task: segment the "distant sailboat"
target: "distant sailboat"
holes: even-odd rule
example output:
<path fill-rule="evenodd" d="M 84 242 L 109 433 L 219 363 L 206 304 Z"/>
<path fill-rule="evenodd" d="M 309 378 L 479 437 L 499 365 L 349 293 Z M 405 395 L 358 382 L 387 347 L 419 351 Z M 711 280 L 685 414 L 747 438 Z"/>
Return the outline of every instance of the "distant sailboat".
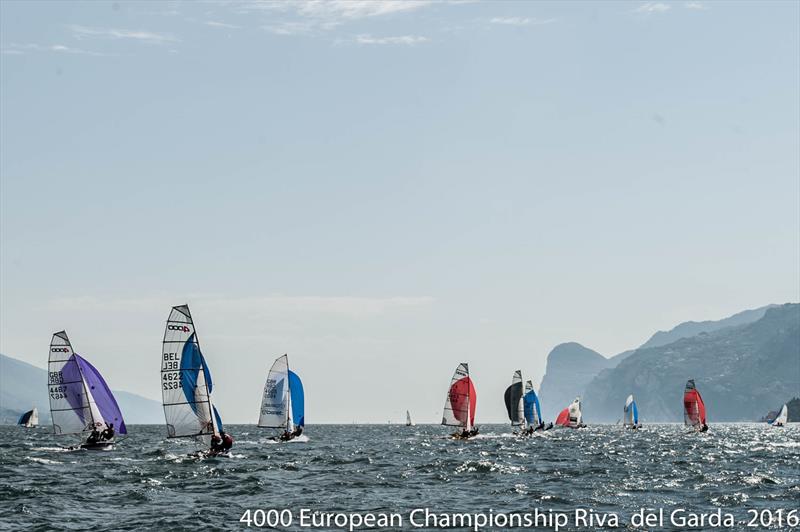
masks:
<path fill-rule="evenodd" d="M 691 426 L 697 430 L 703 432 L 708 430 L 706 415 L 706 409 L 702 398 L 699 392 L 696 388 L 695 383 L 693 379 L 689 379 L 686 384 L 683 401 L 684 407 L 684 421 L 686 426 Z"/>
<path fill-rule="evenodd" d="M 556 422 L 556 426 L 567 428 L 584 428 L 585 426 L 582 419 L 581 404 L 580 397 L 577 397 L 568 408 L 566 408 L 559 413 Z"/>
<path fill-rule="evenodd" d="M 162 348 L 161 376 L 162 396 L 168 438 L 194 437 L 205 445 L 210 445 L 212 435 L 218 436 L 223 429 L 222 421 L 212 401 L 213 384 L 210 372 L 200 348 L 194 324 L 188 306 L 182 305 L 172 308 L 166 324 Z"/>
<path fill-rule="evenodd" d="M 288 355 L 283 355 L 275 360 L 268 374 L 263 393 L 258 426 L 266 428 L 280 428 L 285 429 L 280 436 L 273 438 L 283 441 L 288 441 L 302 434 L 304 427 L 304 391 L 302 382 L 298 375 L 289 369 L 288 362 Z"/>
<path fill-rule="evenodd" d="M 457 366 L 449 387 L 444 407 L 442 425 L 460 427 L 463 431 L 455 433 L 452 437 L 465 439 L 477 435 L 478 429 L 474 427 L 474 419 L 477 400 L 477 396 L 474 384 L 470 377 L 468 363 L 462 363 Z"/>
<path fill-rule="evenodd" d="M 788 421 L 788 407 L 785 403 L 781 409 L 777 417 L 772 421 L 771 425 L 775 427 L 784 427 Z"/>
<path fill-rule="evenodd" d="M 513 427 L 521 427 L 524 431 L 526 422 L 525 420 L 523 402 L 524 391 L 521 370 L 516 370 L 512 378 L 512 384 L 504 391 L 504 399 L 509 419 Z"/>
<path fill-rule="evenodd" d="M 113 444 L 113 433 L 104 431 L 111 428 L 118 434 L 126 434 L 127 430 L 119 407 L 109 387 L 96 368 L 74 351 L 65 331 L 54 333 L 51 341 L 48 365 L 48 391 L 54 434 L 60 435 L 67 434 L 80 435 L 83 441 L 80 447 L 87 449 L 110 449 Z M 101 430 L 105 436 L 105 440 L 100 440 Z"/>
<path fill-rule="evenodd" d="M 538 397 L 535 392 L 532 381 L 528 380 L 525 386 L 525 394 L 523 397 L 523 411 L 526 422 L 529 426 L 536 427 L 542 422 L 540 403 Z"/>
<path fill-rule="evenodd" d="M 407 409 L 406 416 L 406 426 L 415 426 L 415 423 L 413 422 L 409 411 Z"/>
<path fill-rule="evenodd" d="M 532 381 L 528 380 L 525 387 L 525 394 L 523 397 L 523 407 L 524 415 L 527 425 L 534 430 L 543 429 L 545 428 L 542 421 L 540 404 L 539 399 L 533 387 Z"/>
<path fill-rule="evenodd" d="M 21 415 L 19 419 L 17 424 L 25 427 L 26 428 L 34 428 L 38 426 L 39 422 L 38 409 L 34 407 L 32 410 L 28 411 Z"/>
<path fill-rule="evenodd" d="M 626 400 L 623 411 L 623 424 L 626 428 L 633 429 L 638 429 L 639 425 L 638 408 L 636 403 L 632 394 L 631 393 Z"/>

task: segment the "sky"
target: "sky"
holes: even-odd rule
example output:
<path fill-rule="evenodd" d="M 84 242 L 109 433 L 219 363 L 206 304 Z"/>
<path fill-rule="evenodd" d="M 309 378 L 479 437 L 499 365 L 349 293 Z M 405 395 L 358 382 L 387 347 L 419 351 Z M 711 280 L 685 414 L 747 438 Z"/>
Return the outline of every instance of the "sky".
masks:
<path fill-rule="evenodd" d="M 206 2 L 0 2 L 0 352 L 45 368 L 51 333 L 66 329 L 76 350 L 96 365 L 112 386 L 160 401 L 159 360 L 165 320 L 172 306 L 189 303 L 215 384 L 215 400 L 226 423 L 255 422 L 267 369 L 284 352 L 305 383 L 308 423 L 402 421 L 407 408 L 419 422 L 439 422 L 447 387 L 457 363 L 468 362 L 478 391 L 477 423 L 504 420 L 503 391 L 517 368 L 539 385 L 550 349 L 573 340 L 608 356 L 638 346 L 654 333 L 688 320 L 718 319 L 750 307 L 800 300 L 800 8 L 798 2 L 469 2 L 243 1 Z"/>

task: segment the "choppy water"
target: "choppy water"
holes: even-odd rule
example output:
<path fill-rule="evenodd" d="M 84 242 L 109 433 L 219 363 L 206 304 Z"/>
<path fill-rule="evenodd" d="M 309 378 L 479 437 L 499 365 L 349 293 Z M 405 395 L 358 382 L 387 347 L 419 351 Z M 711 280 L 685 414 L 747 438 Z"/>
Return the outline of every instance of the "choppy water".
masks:
<path fill-rule="evenodd" d="M 800 495 L 800 427 L 775 430 L 762 424 L 713 425 L 707 434 L 687 433 L 681 425 L 653 425 L 632 433 L 615 426 L 599 426 L 581 430 L 554 430 L 534 438 L 518 439 L 504 426 L 482 426 L 484 434 L 471 441 L 444 440 L 445 426 L 308 426 L 308 441 L 280 444 L 267 441 L 269 433 L 250 426 L 229 426 L 236 440 L 233 457 L 201 460 L 185 456 L 195 448 L 193 441 L 165 439 L 162 426 L 131 426 L 131 435 L 110 452 L 63 451 L 69 440 L 56 438 L 45 429 L 30 430 L 0 426 L 0 529 L 45 530 L 55 529 L 96 530 L 217 530 L 244 527 L 239 521 L 246 509 L 309 509 L 327 512 L 398 512 L 406 517 L 403 528 L 409 528 L 408 511 L 428 507 L 434 512 L 487 512 L 573 511 L 577 508 L 618 513 L 624 528 L 631 513 L 643 507 L 672 509 L 679 506 L 695 512 L 710 512 L 720 508 L 737 516 L 737 529 L 744 529 L 748 508 L 786 511 L 797 508 Z M 571 523 L 563 529 L 587 528 Z M 296 514 L 292 529 L 300 529 Z"/>

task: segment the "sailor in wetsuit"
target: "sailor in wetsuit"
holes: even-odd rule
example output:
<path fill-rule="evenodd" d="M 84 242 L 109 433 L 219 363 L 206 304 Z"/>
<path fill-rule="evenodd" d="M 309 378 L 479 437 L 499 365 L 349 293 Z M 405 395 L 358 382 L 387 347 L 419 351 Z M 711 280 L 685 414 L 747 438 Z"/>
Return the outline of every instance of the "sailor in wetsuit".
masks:
<path fill-rule="evenodd" d="M 220 447 L 220 452 L 228 452 L 232 448 L 233 444 L 233 438 L 228 434 L 224 431 L 220 431 L 220 436 L 221 440 Z"/>
<path fill-rule="evenodd" d="M 216 454 L 222 451 L 222 441 L 221 437 L 217 434 L 213 434 L 211 438 L 210 447 L 210 451 L 212 454 Z"/>
<path fill-rule="evenodd" d="M 704 432 L 708 431 L 709 428 L 707 424 L 703 423 L 702 428 L 701 426 L 700 432 Z"/>
<path fill-rule="evenodd" d="M 100 440 L 109 441 L 113 439 L 115 435 L 114 427 L 113 423 L 110 423 L 105 430 L 100 433 Z"/>
<path fill-rule="evenodd" d="M 100 432 L 98 431 L 96 427 L 93 427 L 92 431 L 88 437 L 85 444 L 92 445 L 99 443 L 101 436 Z"/>

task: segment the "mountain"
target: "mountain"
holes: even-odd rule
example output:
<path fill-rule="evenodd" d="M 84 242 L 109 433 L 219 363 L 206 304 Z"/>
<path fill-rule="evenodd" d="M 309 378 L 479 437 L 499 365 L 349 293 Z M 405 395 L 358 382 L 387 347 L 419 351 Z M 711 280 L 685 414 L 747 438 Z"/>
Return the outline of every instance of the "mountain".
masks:
<path fill-rule="evenodd" d="M 715 321 L 706 321 L 698 322 L 690 321 L 682 323 L 668 331 L 658 331 L 645 343 L 640 348 L 658 347 L 672 343 L 680 339 L 694 336 L 701 333 L 707 333 L 722 329 L 726 327 L 737 326 L 754 322 L 762 318 L 767 310 L 778 305 L 768 305 L 763 307 L 743 311 L 726 318 Z"/>
<path fill-rule="evenodd" d="M 572 342 L 556 346 L 548 355 L 546 371 L 540 386 L 540 394 L 542 398 L 543 414 L 546 419 L 554 418 L 559 411 L 564 408 L 577 396 L 583 396 L 587 386 L 594 378 L 612 370 L 637 352 L 637 349 L 630 349 L 607 359 L 598 353 L 579 344 Z M 754 322 L 762 318 L 767 310 L 777 305 L 769 305 L 755 309 L 746 310 L 720 320 L 696 322 L 690 321 L 682 323 L 668 331 L 658 331 L 638 349 L 663 346 L 685 338 Z M 596 421 L 590 417 L 591 409 L 590 405 L 584 404 L 584 412 L 588 421 Z"/>
<path fill-rule="evenodd" d="M 40 423 L 44 425 L 50 423 L 49 402 L 47 394 L 47 374 L 45 370 L 10 357 L 0 354 L 0 423 L 15 423 L 20 414 L 34 407 L 39 409 Z M 132 393 L 123 391 L 113 391 L 127 424 L 150 424 L 163 422 L 163 411 L 160 403 Z"/>
<path fill-rule="evenodd" d="M 619 419 L 626 396 L 632 392 L 636 398 L 641 418 L 644 422 L 682 421 L 682 395 L 687 379 L 693 378 L 705 401 L 709 422 L 724 421 L 751 421 L 759 419 L 765 411 L 800 393 L 800 304 L 787 304 L 766 309 L 761 319 L 752 323 L 726 327 L 710 332 L 705 332 L 664 345 L 639 349 L 615 367 L 602 372 L 587 386 L 584 396 L 583 407 L 585 418 L 593 422 L 612 422 Z"/>
<path fill-rule="evenodd" d="M 611 362 L 600 354 L 575 342 L 559 344 L 548 355 L 545 375 L 542 380 L 539 391 L 543 419 L 555 419 L 559 411 L 568 406 L 577 396 L 582 394 L 585 387 L 600 371 L 608 367 Z"/>

